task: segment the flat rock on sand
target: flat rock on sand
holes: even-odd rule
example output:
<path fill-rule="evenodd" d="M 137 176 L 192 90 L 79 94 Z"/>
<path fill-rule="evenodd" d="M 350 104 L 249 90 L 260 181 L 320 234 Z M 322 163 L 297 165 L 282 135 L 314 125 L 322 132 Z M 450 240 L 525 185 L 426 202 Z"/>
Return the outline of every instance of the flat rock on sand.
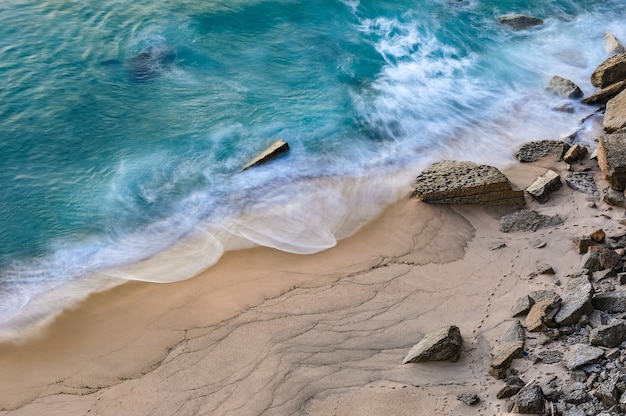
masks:
<path fill-rule="evenodd" d="M 462 343 L 463 343 L 459 328 L 456 326 L 448 326 L 428 334 L 408 352 L 402 362 L 404 364 L 411 363 L 415 363 L 427 361 L 443 361 L 447 360 L 455 362 L 460 358 Z"/>
<path fill-rule="evenodd" d="M 518 231 L 535 231 L 541 228 L 555 226 L 564 222 L 558 215 L 550 216 L 544 215 L 532 210 L 521 210 L 510 214 L 506 215 L 501 218 L 500 225 L 500 231 L 507 233 Z"/>

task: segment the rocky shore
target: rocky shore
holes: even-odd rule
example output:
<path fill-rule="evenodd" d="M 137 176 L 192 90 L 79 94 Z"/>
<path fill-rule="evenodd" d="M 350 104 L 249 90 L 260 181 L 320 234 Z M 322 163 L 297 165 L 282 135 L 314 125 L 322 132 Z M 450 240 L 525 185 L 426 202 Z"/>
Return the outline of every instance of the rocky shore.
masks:
<path fill-rule="evenodd" d="M 499 337 L 489 340 L 491 347 L 489 374 L 502 383 L 495 396 L 504 402 L 506 410 L 513 413 L 574 416 L 593 415 L 618 415 L 626 413 L 626 272 L 626 231 L 620 230 L 609 235 L 601 226 L 592 232 L 571 238 L 570 245 L 582 257 L 567 270 L 557 270 L 547 261 L 537 262 L 535 269 L 527 277 L 528 281 L 542 276 L 547 283 L 546 288 L 525 293 L 512 304 L 509 319 L 502 322 L 507 328 Z M 521 164 L 552 157 L 558 161 L 556 170 L 547 169 L 524 190 L 534 203 L 535 209 L 524 208 L 500 217 L 501 233 L 525 233 L 563 225 L 567 220 L 559 215 L 544 215 L 540 206 L 549 202 L 551 195 L 562 188 L 562 176 L 569 188 L 587 195 L 588 207 L 599 211 L 596 216 L 612 223 L 614 217 L 624 217 L 626 176 L 626 52 L 614 35 L 606 34 L 605 41 L 613 55 L 596 68 L 590 80 L 599 90 L 584 98 L 581 89 L 571 81 L 559 76 L 553 77 L 546 89 L 568 100 L 581 100 L 585 104 L 599 106 L 598 111 L 603 117 L 603 133 L 597 138 L 597 149 L 590 149 L 576 142 L 576 133 L 567 138 L 526 143 L 515 153 Z M 443 161 L 433 165 L 418 176 L 415 196 L 424 202 L 450 204 L 512 205 L 520 208 L 526 205 L 523 192 L 494 167 L 458 161 Z M 451 325 L 428 334 L 406 355 L 403 364 L 439 360 L 458 361 L 463 351 L 463 337 L 457 326 Z M 477 391 L 467 391 L 457 395 L 458 400 L 469 406 L 476 406 L 482 400 Z M 528 252 L 546 247 L 547 241 L 537 241 L 527 247 Z M 491 245 L 490 250 L 506 250 L 506 243 Z M 626 219 L 617 219 L 619 225 L 626 225 Z M 549 375 L 541 380 L 536 374 Z"/>

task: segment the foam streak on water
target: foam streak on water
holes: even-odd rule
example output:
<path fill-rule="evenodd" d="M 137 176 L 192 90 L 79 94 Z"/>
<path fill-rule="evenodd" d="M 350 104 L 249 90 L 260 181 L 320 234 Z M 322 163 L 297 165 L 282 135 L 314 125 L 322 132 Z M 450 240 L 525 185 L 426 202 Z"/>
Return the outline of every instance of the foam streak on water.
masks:
<path fill-rule="evenodd" d="M 590 144 L 596 132 L 592 122 L 580 127 L 578 120 L 596 110 L 574 101 L 571 113 L 550 110 L 562 100 L 544 91 L 553 74 L 568 77 L 590 94 L 589 74 L 607 55 L 601 39 L 606 30 L 626 41 L 622 1 L 526 0 L 384 0 L 340 0 L 319 2 L 243 0 L 233 1 L 87 1 L 75 2 L 7 0 L 0 5 L 0 157 L 0 337 L 13 338 L 46 322 L 90 293 L 130 280 L 169 282 L 189 278 L 217 262 L 224 251 L 259 245 L 305 255 L 332 247 L 379 213 L 383 207 L 410 192 L 412 178 L 426 164 L 445 157 L 506 165 L 518 144 L 532 139 L 557 138 L 582 127 L 578 140 Z M 241 172 L 241 167 L 278 137 L 289 142 L 291 152 L 264 166 Z M 545 19 L 544 26 L 514 33 L 496 21 L 504 13 L 528 13 Z"/>

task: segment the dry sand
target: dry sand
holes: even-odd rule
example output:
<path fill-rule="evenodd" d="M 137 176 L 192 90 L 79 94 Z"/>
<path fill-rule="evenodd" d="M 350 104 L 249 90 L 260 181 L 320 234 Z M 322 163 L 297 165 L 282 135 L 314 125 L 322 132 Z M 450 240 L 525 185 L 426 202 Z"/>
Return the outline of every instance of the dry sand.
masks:
<path fill-rule="evenodd" d="M 535 232 L 504 234 L 499 231 L 499 218 L 511 208 L 429 206 L 408 197 L 387 209 L 382 216 L 334 248 L 314 255 L 298 256 L 263 248 L 227 253 L 217 265 L 194 279 L 172 284 L 129 283 L 91 297 L 55 321 L 41 337 L 18 345 L 0 344 L 0 415 L 386 415 L 475 415 L 502 414 L 506 404 L 494 397 L 502 383 L 488 376 L 490 342 L 496 340 L 510 325 L 510 308 L 518 297 L 533 289 L 554 287 L 554 280 L 570 272 L 580 261 L 569 240 L 603 226 L 609 235 L 623 227 L 616 221 L 624 217 L 621 209 L 603 212 L 604 204 L 595 209 L 589 207 L 589 197 L 563 186 L 545 206 L 527 199 L 527 207 L 566 218 L 564 225 Z M 427 332 L 449 323 L 458 325 L 465 340 L 463 356 L 457 363 L 432 363 L 400 365 L 406 351 Z M 564 163 L 546 159 L 532 165 L 515 165 L 505 172 L 519 187 L 526 187 L 549 166 L 565 176 Z M 529 278 L 538 261 L 548 261 L 558 275 Z M 479 405 L 469 407 L 454 398 L 461 392 L 477 392 L 482 399 Z M 488 249 L 495 243 L 506 242 L 506 247 L 496 250 Z M 546 248 L 534 248 L 536 241 L 546 241 Z"/>

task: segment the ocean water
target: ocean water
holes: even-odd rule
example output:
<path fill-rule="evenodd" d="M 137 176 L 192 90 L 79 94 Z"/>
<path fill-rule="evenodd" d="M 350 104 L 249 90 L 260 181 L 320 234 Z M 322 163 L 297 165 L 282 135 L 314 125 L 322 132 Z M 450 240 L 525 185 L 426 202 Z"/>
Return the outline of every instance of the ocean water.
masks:
<path fill-rule="evenodd" d="M 579 121 L 597 109 L 574 102 L 571 113 L 552 110 L 561 100 L 544 90 L 554 74 L 576 81 L 587 94 L 593 91 L 588 75 L 608 56 L 602 37 L 607 30 L 626 42 L 626 11 L 621 0 L 292 0 L 139 0 L 135 1 L 3 0 L 0 9 L 0 339 L 28 334 L 89 294 L 128 280 L 168 282 L 189 278 L 216 263 L 225 250 L 261 245 L 304 255 L 331 247 L 411 190 L 412 180 L 425 165 L 445 157 L 505 166 L 512 161 L 515 148 L 527 140 L 563 137 L 578 129 L 577 140 L 590 145 L 599 123 Z M 241 172 L 243 165 L 278 138 L 288 141 L 291 151 L 265 165 Z M 523 12 L 545 19 L 544 26 L 516 33 L 497 22 L 498 15 Z"/>

